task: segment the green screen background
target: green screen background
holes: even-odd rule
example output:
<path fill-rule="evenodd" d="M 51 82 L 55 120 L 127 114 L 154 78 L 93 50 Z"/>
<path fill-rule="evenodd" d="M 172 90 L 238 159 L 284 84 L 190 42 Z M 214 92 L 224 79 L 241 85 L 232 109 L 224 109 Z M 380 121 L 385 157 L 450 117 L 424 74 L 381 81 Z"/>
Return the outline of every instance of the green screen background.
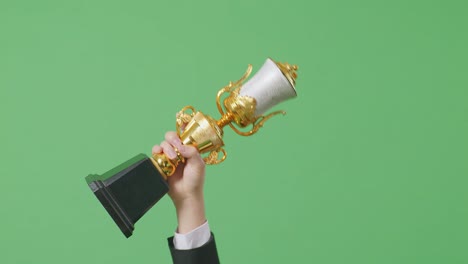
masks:
<path fill-rule="evenodd" d="M 102 173 L 139 153 L 150 154 L 152 146 L 162 140 L 165 132 L 175 128 L 175 112 L 189 104 L 216 117 L 215 95 L 220 88 L 241 76 L 250 62 L 257 71 L 267 57 L 299 65 L 298 97 L 274 108 L 287 110 L 288 115 L 269 120 L 256 136 L 243 138 L 226 128 L 225 139 L 228 158 L 223 164 L 207 168 L 206 198 L 208 219 L 216 237 L 222 263 L 468 263 L 468 161 L 468 71 L 467 4 L 463 1 L 107 1 L 2 1 L 0 5 L 0 178 L 0 206 L 1 212 L 0 263 L 171 263 L 166 240 L 176 228 L 175 212 L 169 198 L 165 197 L 137 223 L 133 237 L 126 240 L 84 182 L 89 173 Z"/>

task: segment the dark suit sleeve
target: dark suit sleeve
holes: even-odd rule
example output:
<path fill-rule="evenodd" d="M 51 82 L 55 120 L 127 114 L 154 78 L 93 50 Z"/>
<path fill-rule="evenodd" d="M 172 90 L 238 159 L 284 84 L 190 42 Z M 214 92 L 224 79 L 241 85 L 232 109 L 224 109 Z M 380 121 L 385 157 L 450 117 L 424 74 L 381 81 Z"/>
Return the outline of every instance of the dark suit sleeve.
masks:
<path fill-rule="evenodd" d="M 188 250 L 178 250 L 174 248 L 173 237 L 168 238 L 168 242 L 174 264 L 220 264 L 219 260 L 214 236 L 212 232 L 209 241 L 202 246 L 201 247 Z"/>

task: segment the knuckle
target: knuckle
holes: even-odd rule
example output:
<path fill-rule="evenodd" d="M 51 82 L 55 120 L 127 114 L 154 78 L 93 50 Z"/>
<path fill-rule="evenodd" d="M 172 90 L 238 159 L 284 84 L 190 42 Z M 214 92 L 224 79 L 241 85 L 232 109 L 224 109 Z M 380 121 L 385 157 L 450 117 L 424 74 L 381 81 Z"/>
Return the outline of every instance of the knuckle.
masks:
<path fill-rule="evenodd" d="M 177 134 L 173 131 L 170 131 L 166 132 L 165 136 L 166 140 L 171 141 L 177 138 Z"/>
<path fill-rule="evenodd" d="M 152 151 L 155 152 L 159 152 L 161 149 L 162 148 L 158 145 L 154 145 L 156 146 L 153 146 Z"/>
<path fill-rule="evenodd" d="M 167 142 L 165 140 L 161 142 L 160 145 L 160 146 L 164 148 L 167 144 Z"/>
<path fill-rule="evenodd" d="M 191 156 L 193 156 L 197 153 L 198 153 L 197 149 L 193 146 L 186 146 L 186 153 Z"/>

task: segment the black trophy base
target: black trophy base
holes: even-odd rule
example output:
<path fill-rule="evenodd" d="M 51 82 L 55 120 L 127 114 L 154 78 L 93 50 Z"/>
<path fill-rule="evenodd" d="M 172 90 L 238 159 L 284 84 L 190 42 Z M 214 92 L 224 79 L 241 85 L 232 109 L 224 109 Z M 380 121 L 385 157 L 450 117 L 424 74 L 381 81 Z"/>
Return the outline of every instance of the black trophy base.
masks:
<path fill-rule="evenodd" d="M 153 164 L 151 160 L 144 154 L 140 154 L 105 173 L 101 175 L 90 175 L 86 177 L 87 183 L 98 199 L 127 238 L 131 236 L 133 232 L 135 223 L 155 204 L 168 192 L 169 188 L 167 183 Z"/>

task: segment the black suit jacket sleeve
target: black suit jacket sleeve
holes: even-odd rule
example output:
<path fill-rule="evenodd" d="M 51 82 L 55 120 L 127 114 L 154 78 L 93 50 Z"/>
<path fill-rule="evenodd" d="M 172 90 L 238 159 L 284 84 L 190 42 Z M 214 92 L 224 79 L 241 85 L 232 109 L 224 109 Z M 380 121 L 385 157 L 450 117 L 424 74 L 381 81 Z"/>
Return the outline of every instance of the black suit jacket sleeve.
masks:
<path fill-rule="evenodd" d="M 187 250 L 179 250 L 175 249 L 173 242 L 173 237 L 168 238 L 168 242 L 174 264 L 220 264 L 219 260 L 216 247 L 215 240 L 213 233 L 212 232 L 209 241 L 202 246 L 201 247 Z"/>

